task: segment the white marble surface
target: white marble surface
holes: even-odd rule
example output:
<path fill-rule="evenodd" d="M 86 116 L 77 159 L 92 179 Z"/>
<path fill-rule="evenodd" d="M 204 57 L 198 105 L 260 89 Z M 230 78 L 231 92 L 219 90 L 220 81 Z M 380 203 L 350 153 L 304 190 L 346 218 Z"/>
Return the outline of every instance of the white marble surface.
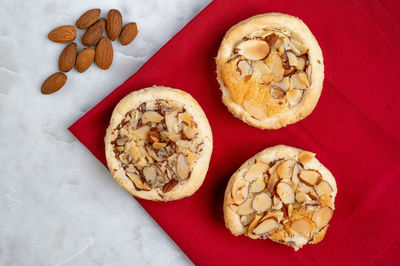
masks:
<path fill-rule="evenodd" d="M 184 265 L 192 263 L 136 202 L 114 182 L 106 170 L 72 135 L 67 128 L 133 73 L 178 31 L 208 4 L 211 0 L 115 0 L 111 1 L 103 0 L 82 1 L 70 0 L 44 1 L 2 0 L 0 6 L 0 225 L 0 265 Z M 54 27 L 66 24 L 73 24 L 82 12 L 95 7 L 101 8 L 103 17 L 110 8 L 118 8 L 126 21 L 136 21 L 141 29 L 138 37 L 131 45 L 123 47 L 114 41 L 115 57 L 112 67 L 106 72 L 93 65 L 83 75 L 74 70 L 69 72 L 67 85 L 56 93 L 46 96 L 40 93 L 40 85 L 47 76 L 57 71 L 58 56 L 64 46 L 47 40 L 47 33 Z"/>

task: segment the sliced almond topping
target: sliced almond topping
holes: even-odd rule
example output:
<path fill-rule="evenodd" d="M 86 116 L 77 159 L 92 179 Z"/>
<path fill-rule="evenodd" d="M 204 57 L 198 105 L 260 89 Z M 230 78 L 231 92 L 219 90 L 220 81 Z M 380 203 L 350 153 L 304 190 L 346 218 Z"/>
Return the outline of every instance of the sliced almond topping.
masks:
<path fill-rule="evenodd" d="M 137 190 L 139 190 L 150 191 L 151 189 L 148 184 L 144 183 L 139 180 L 138 176 L 131 173 L 127 173 L 128 177 L 131 179 L 135 186 Z"/>
<path fill-rule="evenodd" d="M 248 215 L 254 213 L 255 211 L 252 207 L 252 202 L 253 200 L 250 196 L 243 204 L 239 205 L 237 210 L 237 214 L 242 215 Z"/>
<path fill-rule="evenodd" d="M 266 185 L 263 177 L 260 177 L 255 180 L 255 181 L 250 184 L 249 188 L 249 192 L 253 193 L 257 193 L 263 191 L 265 189 Z"/>
<path fill-rule="evenodd" d="M 273 209 L 278 210 L 280 210 L 283 206 L 282 201 L 278 198 L 280 197 L 274 196 L 273 199 Z"/>
<path fill-rule="evenodd" d="M 289 89 L 290 85 L 290 81 L 289 77 L 284 77 L 282 81 L 276 84 L 279 87 L 284 91 L 286 92 Z"/>
<path fill-rule="evenodd" d="M 257 195 L 256 195 L 254 199 L 253 198 L 252 207 L 253 209 L 258 212 L 262 212 L 265 211 L 271 207 L 272 203 L 272 201 L 269 195 L 265 193 L 261 193 Z"/>
<path fill-rule="evenodd" d="M 249 224 L 252 220 L 254 218 L 254 214 L 250 214 L 250 215 L 241 216 L 240 220 L 243 226 L 245 226 L 249 225 Z"/>
<path fill-rule="evenodd" d="M 303 151 L 299 153 L 298 158 L 300 162 L 304 165 L 305 165 L 309 162 L 314 158 L 316 154 L 311 152 L 305 151 Z"/>
<path fill-rule="evenodd" d="M 322 196 L 323 195 L 330 195 L 333 191 L 332 187 L 331 186 L 328 182 L 324 181 L 322 181 L 316 186 L 316 190 L 318 194 L 318 195 Z"/>
<path fill-rule="evenodd" d="M 292 39 L 291 42 L 291 46 L 292 50 L 296 53 L 297 56 L 299 56 L 306 53 L 308 50 L 308 48 L 299 41 Z"/>
<path fill-rule="evenodd" d="M 272 72 L 275 76 L 274 81 L 276 82 L 281 82 L 284 76 L 284 69 L 282 64 L 282 60 L 280 56 L 277 54 L 275 54 L 273 63 L 272 68 Z"/>
<path fill-rule="evenodd" d="M 170 181 L 163 186 L 162 191 L 163 193 L 167 193 L 173 189 L 178 183 L 178 181 L 174 179 Z"/>
<path fill-rule="evenodd" d="M 241 204 L 247 199 L 248 195 L 248 183 L 241 179 L 236 179 L 232 186 L 232 192 L 231 190 L 233 201 L 234 199 L 234 203 L 239 204 Z"/>
<path fill-rule="evenodd" d="M 287 55 L 290 66 L 292 66 L 296 67 L 297 65 L 297 58 L 295 54 L 289 51 L 288 53 L 287 51 Z"/>
<path fill-rule="evenodd" d="M 181 139 L 181 135 L 177 134 L 170 134 L 172 135 L 168 135 L 168 139 L 169 139 L 174 142 L 175 142 Z"/>
<path fill-rule="evenodd" d="M 261 106 L 250 103 L 247 101 L 246 100 L 243 104 L 243 108 L 252 116 L 256 119 L 263 120 L 267 117 L 267 115 L 265 109 Z"/>
<path fill-rule="evenodd" d="M 333 214 L 333 211 L 328 207 L 324 207 L 314 212 L 312 219 L 316 224 L 318 228 L 321 228 L 327 225 L 331 219 Z"/>
<path fill-rule="evenodd" d="M 149 131 L 148 138 L 150 143 L 159 142 L 160 140 L 160 136 L 156 130 L 152 129 Z"/>
<path fill-rule="evenodd" d="M 190 146 L 190 142 L 186 140 L 178 140 L 177 139 L 176 144 L 179 148 L 185 149 L 188 149 Z"/>
<path fill-rule="evenodd" d="M 274 218 L 278 221 L 282 220 L 283 216 L 283 212 L 279 210 L 271 210 L 273 211 L 269 211 L 265 213 L 265 215 L 261 218 L 259 222 L 261 222 L 265 220 L 270 218 Z"/>
<path fill-rule="evenodd" d="M 288 205 L 288 211 L 287 209 L 288 215 L 288 217 L 291 217 L 293 212 L 293 205 L 291 204 Z"/>
<path fill-rule="evenodd" d="M 321 175 L 317 170 L 313 170 L 309 169 L 310 170 L 301 170 L 299 174 L 299 177 L 301 181 L 305 184 L 309 186 L 313 186 L 317 184 L 321 181 L 322 176 Z"/>
<path fill-rule="evenodd" d="M 147 167 L 143 168 L 143 175 L 147 182 L 153 185 L 156 183 L 157 175 L 156 169 L 154 167 L 150 166 L 151 167 Z"/>
<path fill-rule="evenodd" d="M 274 218 L 268 218 L 259 224 L 254 228 L 253 233 L 256 235 L 262 235 L 267 234 L 274 230 L 278 225 L 278 223 L 276 219 Z"/>
<path fill-rule="evenodd" d="M 169 112 L 168 110 L 165 114 L 165 122 L 168 130 L 170 134 L 174 134 L 177 133 L 178 129 L 178 120 L 177 115 L 178 111 L 174 110 L 176 111 Z"/>
<path fill-rule="evenodd" d="M 152 146 L 156 149 L 159 149 L 164 148 L 168 145 L 166 143 L 154 142 Z"/>
<path fill-rule="evenodd" d="M 307 83 L 305 83 L 303 78 L 304 77 L 300 78 L 299 73 L 298 73 L 291 76 L 291 83 L 293 88 L 296 89 L 303 90 L 307 89 L 307 88 L 306 84 L 309 84 Z"/>
<path fill-rule="evenodd" d="M 142 123 L 145 124 L 149 122 L 159 123 L 160 122 L 164 119 L 164 117 L 158 113 L 154 111 L 147 111 L 142 115 L 141 120 L 142 118 Z"/>
<path fill-rule="evenodd" d="M 194 138 L 195 134 L 196 134 L 196 130 L 193 128 L 189 126 L 186 126 L 183 131 L 183 132 L 188 139 L 190 139 Z"/>
<path fill-rule="evenodd" d="M 285 95 L 285 91 L 284 91 L 279 87 L 271 85 L 270 84 L 271 90 L 271 96 L 275 99 L 282 99 Z"/>
<path fill-rule="evenodd" d="M 241 76 L 245 76 L 251 74 L 251 70 L 252 70 L 250 65 L 247 60 L 241 60 L 240 62 L 239 60 L 237 67 L 238 65 L 238 69 L 240 72 Z"/>
<path fill-rule="evenodd" d="M 268 192 L 272 193 L 275 188 L 276 184 L 279 182 L 279 178 L 275 172 L 274 174 L 272 174 L 269 178 L 268 182 L 267 187 Z"/>
<path fill-rule="evenodd" d="M 314 237 L 312 242 L 309 243 L 316 244 L 323 240 L 323 238 L 324 238 L 328 227 L 325 227 L 319 231 Z"/>
<path fill-rule="evenodd" d="M 297 74 L 300 81 L 308 88 L 309 86 L 308 78 L 306 74 L 307 73 L 300 71 L 302 72 L 300 72 Z"/>
<path fill-rule="evenodd" d="M 311 226 L 307 219 L 303 219 L 301 220 L 296 221 L 291 224 L 291 228 L 306 237 L 309 238 L 311 231 Z"/>
<path fill-rule="evenodd" d="M 300 181 L 298 177 L 298 173 L 299 174 L 301 170 L 301 166 L 300 165 L 296 163 L 293 169 L 292 180 L 292 182 L 296 185 L 298 185 Z"/>
<path fill-rule="evenodd" d="M 294 105 L 298 104 L 301 100 L 302 98 L 303 92 L 302 90 L 294 89 L 289 89 L 286 94 L 288 102 L 290 105 Z"/>
<path fill-rule="evenodd" d="M 290 179 L 292 175 L 292 171 L 294 166 L 296 162 L 292 160 L 287 160 L 283 162 L 282 162 L 276 170 L 276 172 L 282 180 L 283 179 Z"/>
<path fill-rule="evenodd" d="M 187 159 L 189 166 L 193 166 L 195 161 L 199 158 L 199 154 L 189 151 L 187 155 Z"/>
<path fill-rule="evenodd" d="M 143 126 L 138 129 L 134 130 L 133 133 L 136 137 L 142 140 L 146 140 L 148 138 L 148 134 L 150 130 L 150 127 L 146 125 L 147 126 Z"/>
<path fill-rule="evenodd" d="M 306 202 L 307 201 L 312 199 L 307 195 L 308 194 L 302 192 L 298 192 L 295 197 L 297 202 L 302 203 Z"/>
<path fill-rule="evenodd" d="M 269 54 L 270 48 L 267 42 L 261 40 L 255 39 L 251 39 L 245 41 L 241 43 L 237 46 L 238 52 L 238 54 L 243 55 L 246 59 L 253 60 L 260 60 L 264 58 Z"/>
<path fill-rule="evenodd" d="M 258 223 L 262 217 L 263 216 L 259 215 L 256 214 L 253 219 L 250 223 L 248 229 L 247 235 L 251 238 L 254 239 L 258 238 L 257 236 L 253 234 L 253 230 L 258 224 Z"/>
<path fill-rule="evenodd" d="M 181 153 L 179 153 L 177 159 L 177 173 L 180 179 L 186 179 L 189 175 L 189 165 L 188 163 L 185 155 Z"/>
<path fill-rule="evenodd" d="M 290 67 L 289 69 L 285 69 L 284 72 L 284 77 L 288 76 L 294 73 L 296 69 L 295 67 Z"/>
<path fill-rule="evenodd" d="M 300 57 L 297 58 L 297 63 L 295 67 L 299 70 L 303 70 L 305 66 L 306 60 L 305 62 L 304 58 Z"/>
<path fill-rule="evenodd" d="M 274 75 L 271 73 L 271 69 L 262 61 L 254 61 L 252 64 L 253 71 L 253 75 L 254 75 L 260 79 L 264 84 L 268 84 L 274 79 Z"/>
<path fill-rule="evenodd" d="M 288 184 L 283 182 L 282 182 L 277 185 L 276 191 L 279 196 L 281 200 L 284 204 L 290 204 L 294 202 L 295 201 L 295 197 L 293 188 Z"/>

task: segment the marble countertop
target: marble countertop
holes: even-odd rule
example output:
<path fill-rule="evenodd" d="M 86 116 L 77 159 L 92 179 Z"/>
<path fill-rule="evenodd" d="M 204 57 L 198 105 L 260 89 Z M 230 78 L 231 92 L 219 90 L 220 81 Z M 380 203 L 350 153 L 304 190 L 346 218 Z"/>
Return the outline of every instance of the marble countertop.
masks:
<path fill-rule="evenodd" d="M 67 128 L 137 70 L 164 44 L 208 4 L 211 0 L 113 0 L 69 1 L 65 0 L 45 1 L 2 0 L 0 14 L 2 21 L 0 28 L 0 265 L 186 265 L 192 263 L 165 233 L 128 193 L 124 192 L 113 180 L 104 166 L 97 161 L 82 144 L 77 141 Z M 125 21 L 136 21 L 139 26 L 139 35 L 132 44 L 124 47 L 117 42 L 113 43 L 115 57 L 111 69 L 104 71 L 93 65 L 83 75 L 74 70 L 69 71 L 67 84 L 59 91 L 51 95 L 41 95 L 40 90 L 41 83 L 51 74 L 57 71 L 58 57 L 65 45 L 51 42 L 47 39 L 48 32 L 57 26 L 71 24 L 85 11 L 96 7 L 102 9 L 102 16 L 106 16 L 108 10 L 112 8 L 120 9 Z M 78 40 L 84 31 L 79 31 Z M 79 42 L 78 49 L 83 48 Z"/>

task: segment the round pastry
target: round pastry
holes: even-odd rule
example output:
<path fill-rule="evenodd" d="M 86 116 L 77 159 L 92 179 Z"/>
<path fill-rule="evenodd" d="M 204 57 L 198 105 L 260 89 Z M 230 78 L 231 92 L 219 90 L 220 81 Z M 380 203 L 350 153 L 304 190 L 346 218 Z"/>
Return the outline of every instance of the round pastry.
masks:
<path fill-rule="evenodd" d="M 105 136 L 105 150 L 108 167 L 114 179 L 126 190 L 131 194 L 140 198 L 158 201 L 167 201 L 179 199 L 192 195 L 202 184 L 207 172 L 212 151 L 213 144 L 211 128 L 206 116 L 197 101 L 189 94 L 180 90 L 163 87 L 151 87 L 130 93 L 118 103 L 113 112 L 110 123 Z"/>
<path fill-rule="evenodd" d="M 307 243 L 315 244 L 321 241 L 324 237 L 335 209 L 334 202 L 337 192 L 336 182 L 330 171 L 323 166 L 315 157 L 314 153 L 283 145 L 278 145 L 264 150 L 246 161 L 235 173 L 230 179 L 225 192 L 224 203 L 224 216 L 226 227 L 235 235 L 245 235 L 253 239 L 269 239 L 292 247 L 297 250 Z"/>
<path fill-rule="evenodd" d="M 316 106 L 322 90 L 324 75 L 323 55 L 317 41 L 307 26 L 298 18 L 288 15 L 277 13 L 269 13 L 255 16 L 240 22 L 231 28 L 226 34 L 220 46 L 216 60 L 217 68 L 217 78 L 223 94 L 222 100 L 232 114 L 248 124 L 263 129 L 277 129 L 296 122 L 308 116 Z"/>

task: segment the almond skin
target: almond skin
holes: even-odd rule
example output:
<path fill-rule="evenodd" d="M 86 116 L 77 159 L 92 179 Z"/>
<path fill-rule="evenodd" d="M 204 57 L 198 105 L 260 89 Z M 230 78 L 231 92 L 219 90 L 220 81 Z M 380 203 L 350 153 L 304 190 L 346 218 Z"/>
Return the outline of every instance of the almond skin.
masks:
<path fill-rule="evenodd" d="M 162 189 L 163 193 L 166 193 L 172 190 L 178 183 L 178 181 L 174 179 L 164 185 Z"/>
<path fill-rule="evenodd" d="M 111 66 L 113 59 L 113 50 L 111 42 L 108 37 L 104 36 L 105 37 L 102 37 L 98 44 L 96 48 L 95 57 L 95 61 L 99 68 L 106 70 L 107 69 Z"/>
<path fill-rule="evenodd" d="M 120 37 L 120 41 L 122 45 L 127 45 L 131 43 L 136 37 L 138 33 L 138 28 L 136 23 L 134 22 L 133 22 L 125 25 L 121 32 Z"/>
<path fill-rule="evenodd" d="M 70 71 L 73 67 L 75 63 L 77 52 L 77 47 L 76 43 L 70 43 L 70 44 L 66 46 L 60 55 L 58 65 L 60 71 L 66 72 Z"/>
<path fill-rule="evenodd" d="M 70 25 L 63 25 L 65 26 L 61 26 L 54 29 L 48 34 L 48 39 L 54 42 L 61 43 L 67 43 L 72 41 L 75 40 L 76 36 L 76 31 L 74 26 Z"/>
<path fill-rule="evenodd" d="M 115 9 L 111 9 L 108 13 L 106 23 L 106 27 L 107 33 L 111 41 L 114 41 L 119 36 L 122 29 L 122 17 L 121 13 L 117 10 Z"/>
<path fill-rule="evenodd" d="M 96 23 L 89 27 L 84 34 L 81 41 L 83 45 L 88 46 L 88 47 L 96 45 L 99 41 L 100 40 L 105 28 L 105 19 L 98 19 Z"/>
<path fill-rule="evenodd" d="M 90 66 L 94 60 L 95 54 L 95 50 L 91 48 L 85 48 L 79 52 L 77 57 L 75 66 L 78 72 L 82 73 L 86 71 Z"/>
<path fill-rule="evenodd" d="M 41 93 L 44 94 L 49 94 L 53 93 L 57 91 L 63 87 L 67 80 L 67 76 L 63 73 L 61 72 L 57 72 L 48 77 L 44 82 L 41 87 Z"/>
<path fill-rule="evenodd" d="M 75 24 L 77 28 L 81 29 L 85 29 L 89 27 L 95 23 L 98 19 L 100 15 L 101 10 L 97 8 L 96 9 L 92 9 L 87 11 L 79 17 Z"/>

